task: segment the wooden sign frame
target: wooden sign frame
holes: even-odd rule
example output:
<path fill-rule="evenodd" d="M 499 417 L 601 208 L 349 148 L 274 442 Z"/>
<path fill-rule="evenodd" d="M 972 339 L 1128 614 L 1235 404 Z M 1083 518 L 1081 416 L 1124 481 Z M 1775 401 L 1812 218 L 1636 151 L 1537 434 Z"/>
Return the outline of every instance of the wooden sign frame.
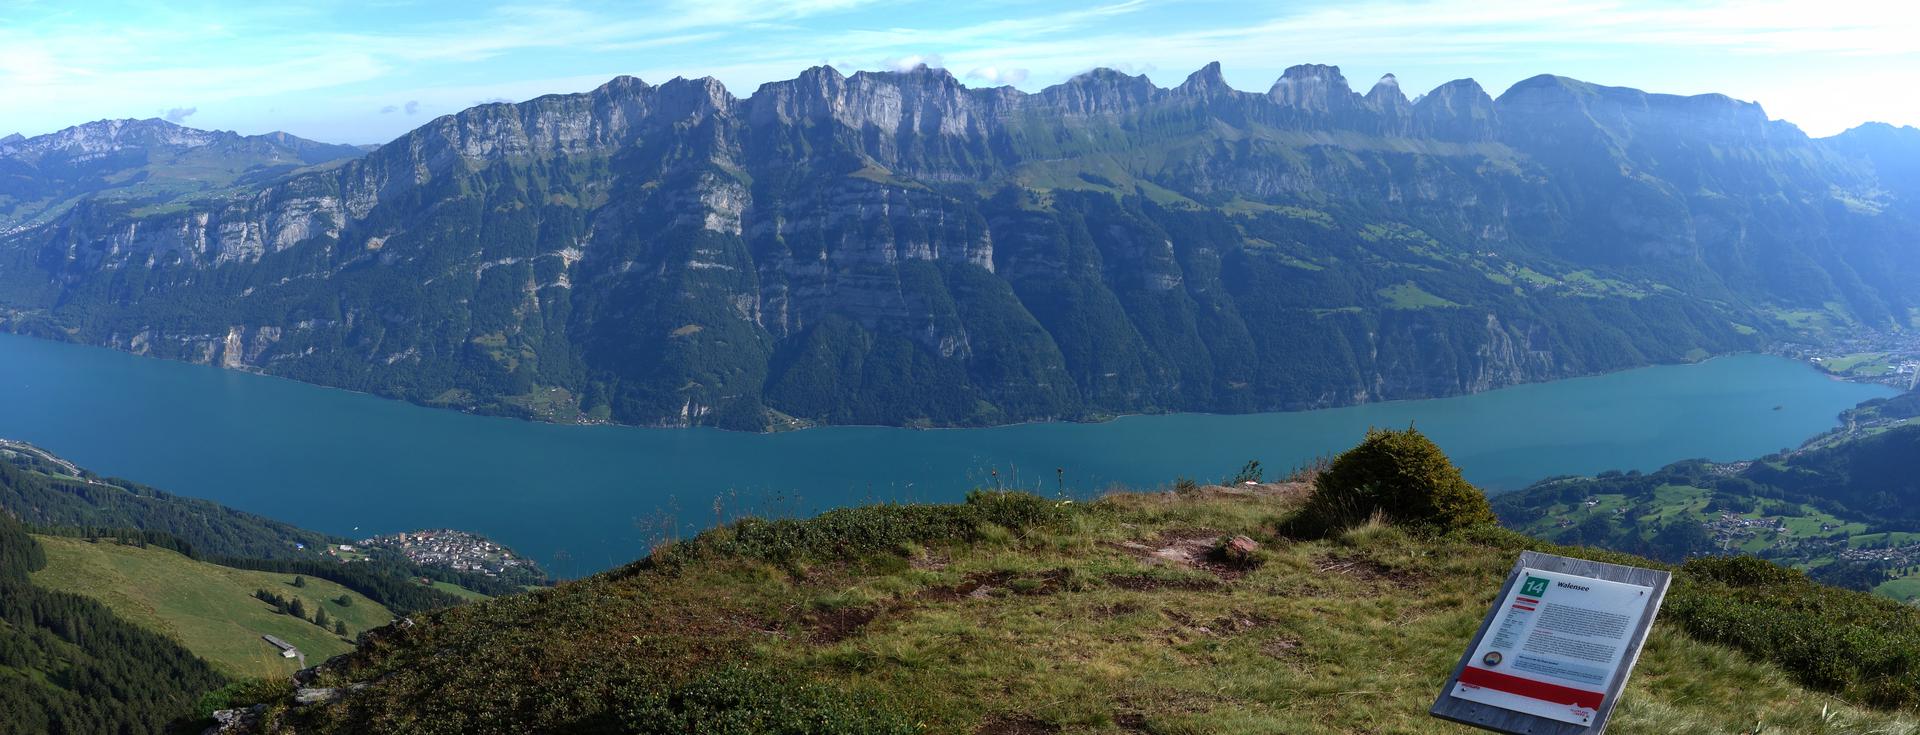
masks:
<path fill-rule="evenodd" d="M 1511 570 L 1481 625 L 1448 678 L 1430 712 L 1435 717 L 1492 731 L 1517 735 L 1598 735 L 1602 733 L 1644 645 L 1647 636 L 1670 584 L 1671 574 L 1667 572 L 1524 551 Z M 1627 650 L 1607 687 L 1591 724 L 1575 724 L 1461 699 L 1452 695 L 1460 677 L 1496 619 L 1523 570 L 1528 568 L 1652 588 L 1650 598 L 1628 639 Z"/>

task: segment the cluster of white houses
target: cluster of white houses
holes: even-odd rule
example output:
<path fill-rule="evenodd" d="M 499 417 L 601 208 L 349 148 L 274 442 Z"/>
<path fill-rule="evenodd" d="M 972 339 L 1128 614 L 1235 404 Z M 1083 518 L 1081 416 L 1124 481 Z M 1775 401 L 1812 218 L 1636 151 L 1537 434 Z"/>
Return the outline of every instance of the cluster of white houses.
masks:
<path fill-rule="evenodd" d="M 529 565 L 529 561 L 515 556 L 511 550 L 481 536 L 459 530 L 441 529 L 399 533 L 360 540 L 359 545 L 368 548 L 383 547 L 398 551 L 413 563 L 497 576 L 512 568 Z"/>

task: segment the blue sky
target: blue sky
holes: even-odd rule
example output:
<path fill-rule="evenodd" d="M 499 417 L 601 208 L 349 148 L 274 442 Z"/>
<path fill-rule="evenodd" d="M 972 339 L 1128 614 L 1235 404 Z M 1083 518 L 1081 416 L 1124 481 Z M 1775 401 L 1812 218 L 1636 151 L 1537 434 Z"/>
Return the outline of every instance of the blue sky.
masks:
<path fill-rule="evenodd" d="M 571 0 L 547 2 L 315 1 L 291 8 L 222 0 L 131 2 L 87 0 L 0 0 L 0 133 L 38 134 L 106 117 L 169 117 L 193 126 L 256 133 L 279 130 L 330 142 L 381 143 L 434 117 L 487 101 L 588 90 L 621 73 L 658 83 L 676 76 L 715 76 L 738 96 L 822 62 L 848 72 L 924 62 L 947 68 L 971 85 L 1010 84 L 1033 91 L 1099 65 L 1147 75 L 1167 87 L 1210 60 L 1221 61 L 1230 84 L 1263 92 L 1287 65 L 1335 63 L 1362 93 L 1383 73 L 1395 73 L 1410 97 L 1454 78 L 1475 77 L 1495 95 L 1519 79 L 1545 72 L 1669 93 L 1719 92 L 1762 103 L 1771 115 L 1825 136 L 1868 120 L 1920 126 L 1920 3 L 1913 0 L 1822 0 L 1818 2 L 1629 2 L 1622 0 L 1433 0 L 1422 2 L 1233 2 L 1222 0 L 1109 0 L 1045 2 L 1002 0 L 663 0 L 623 3 Z"/>

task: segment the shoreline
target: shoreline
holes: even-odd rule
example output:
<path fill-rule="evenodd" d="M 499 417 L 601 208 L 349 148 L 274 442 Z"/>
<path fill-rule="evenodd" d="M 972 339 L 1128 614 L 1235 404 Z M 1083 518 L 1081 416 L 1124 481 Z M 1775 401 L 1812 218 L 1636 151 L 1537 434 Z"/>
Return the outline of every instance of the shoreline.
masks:
<path fill-rule="evenodd" d="M 102 350 L 130 357 L 285 381 L 289 383 L 338 391 L 425 408 L 484 418 L 514 420 L 529 424 L 652 430 L 683 430 L 706 429 L 749 435 L 768 435 L 831 428 L 897 429 L 911 431 L 985 430 L 1049 424 L 1103 424 L 1136 417 L 1187 415 L 1206 416 L 1248 416 L 1270 414 L 1292 414 L 1337 409 L 1474 396 L 1519 387 L 1593 378 L 1654 367 L 1677 367 L 1704 364 L 1713 360 L 1742 355 L 1763 355 L 1795 361 L 1838 382 L 1886 385 L 1882 382 L 1832 374 L 1807 359 L 1774 352 L 1775 344 L 1753 351 L 1715 353 L 1698 360 L 1651 362 L 1621 369 L 1578 373 L 1544 379 L 1509 383 L 1481 390 L 1279 409 L 1232 412 L 1198 410 L 1142 411 L 1093 415 L 1081 418 L 1046 418 L 976 425 L 830 424 L 800 418 L 801 426 L 753 430 L 707 425 L 632 424 L 609 421 L 570 421 L 548 420 L 505 412 L 474 410 L 388 396 L 364 390 L 301 380 L 248 366 L 231 367 L 135 353 L 114 347 L 44 337 L 12 331 L 0 331 L 0 337 L 10 336 L 50 344 Z"/>

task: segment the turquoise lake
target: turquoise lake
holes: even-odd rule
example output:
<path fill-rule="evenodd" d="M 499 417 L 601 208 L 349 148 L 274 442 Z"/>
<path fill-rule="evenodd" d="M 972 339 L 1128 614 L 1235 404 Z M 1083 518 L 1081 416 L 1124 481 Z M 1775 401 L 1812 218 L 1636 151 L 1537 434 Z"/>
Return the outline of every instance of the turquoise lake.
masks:
<path fill-rule="evenodd" d="M 1355 444 L 1368 427 L 1418 424 L 1462 466 L 1468 479 L 1492 491 L 1515 489 L 1547 476 L 1657 467 L 1684 458 L 1742 459 L 1790 447 L 1835 425 L 1837 413 L 1866 399 L 1895 394 L 1891 388 L 1835 381 L 1796 360 L 1749 355 L 1510 388 L 1478 395 L 1295 413 L 1133 416 L 1099 424 L 1035 424 L 986 429 L 929 430 L 836 427 L 777 434 L 543 424 L 462 414 L 268 377 L 0 334 L 0 437 L 31 441 L 97 471 L 353 538 L 394 531 L 446 527 L 477 531 L 505 542 L 569 577 L 636 559 L 663 518 L 691 528 L 713 522 L 716 496 L 730 515 L 743 510 L 786 515 L 873 501 L 951 501 L 999 476 L 1000 484 L 1085 496 L 1116 485 L 1150 489 L 1182 476 L 1217 480 L 1256 458 L 1274 473 Z"/>

